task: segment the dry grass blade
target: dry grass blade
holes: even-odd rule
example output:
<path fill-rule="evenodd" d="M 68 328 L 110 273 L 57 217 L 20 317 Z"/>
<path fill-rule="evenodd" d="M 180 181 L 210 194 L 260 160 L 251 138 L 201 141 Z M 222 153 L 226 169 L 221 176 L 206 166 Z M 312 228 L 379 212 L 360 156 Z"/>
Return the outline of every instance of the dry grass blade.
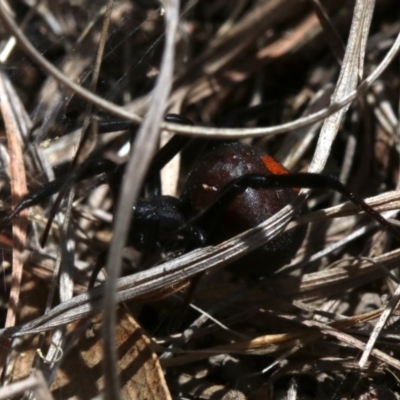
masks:
<path fill-rule="evenodd" d="M 36 399 L 45 400 L 53 400 L 53 398 L 42 375 L 39 371 L 35 371 L 32 375 L 25 379 L 19 382 L 14 383 L 11 385 L 1 388 L 0 389 L 0 400 L 12 398 L 16 396 L 21 395 L 29 391 L 32 391 Z"/>
<path fill-rule="evenodd" d="M 2 71 L 0 74 L 0 107 L 3 119 L 5 123 L 8 144 L 10 155 L 10 172 L 12 187 L 12 203 L 14 207 L 27 192 L 26 175 L 24 165 L 22 135 L 20 131 L 20 127 L 19 116 L 16 112 L 17 107 L 13 105 L 19 102 L 15 92 L 11 89 L 11 84 Z M 9 327 L 15 324 L 19 301 L 23 268 L 23 263 L 21 260 L 21 254 L 25 247 L 27 220 L 27 212 L 23 212 L 13 223 L 13 263 L 12 284 L 10 292 L 9 306 L 5 326 Z M 3 342 L 1 346 L 0 359 L 0 377 L 7 356 L 8 346 L 8 342 Z"/>
<path fill-rule="evenodd" d="M 139 131 L 132 149 L 131 157 L 127 164 L 120 194 L 115 220 L 114 233 L 108 256 L 107 267 L 110 275 L 105 287 L 104 302 L 104 362 L 106 383 L 105 384 L 105 397 L 110 400 L 119 398 L 118 374 L 115 368 L 117 357 L 115 352 L 114 333 L 116 321 L 115 312 L 117 285 L 117 280 L 120 275 L 122 259 L 122 251 L 130 228 L 129 224 L 133 213 L 133 205 L 139 195 L 146 172 L 150 164 L 152 157 L 156 150 L 162 121 L 167 107 L 167 101 L 172 84 L 174 61 L 175 36 L 177 31 L 179 15 L 179 2 L 175 0 L 167 0 L 165 4 L 166 20 L 166 42 L 160 69 L 160 74 L 153 93 L 153 97 L 147 114 Z M 131 176 L 136 176 L 136 180 L 132 181 Z"/>
<path fill-rule="evenodd" d="M 354 91 L 358 83 L 362 79 L 363 73 L 364 57 L 367 40 L 373 13 L 375 0 L 364 1 L 360 0 L 355 3 L 353 20 L 340 74 L 335 91 L 332 97 L 332 102 L 336 103 L 341 101 Z M 321 130 L 316 150 L 311 164 L 309 168 L 309 172 L 321 172 L 326 164 L 332 145 L 344 116 L 350 105 L 350 103 L 326 119 Z"/>
<path fill-rule="evenodd" d="M 251 339 L 246 341 L 238 341 L 232 344 L 215 347 L 199 351 L 187 352 L 172 359 L 162 361 L 163 367 L 169 367 L 183 365 L 201 360 L 207 358 L 211 355 L 221 353 L 231 353 L 274 354 L 278 354 L 281 361 L 283 359 L 320 338 L 323 335 L 331 335 L 348 344 L 362 350 L 366 350 L 366 345 L 353 337 L 342 332 L 342 330 L 366 321 L 375 319 L 383 310 L 377 310 L 375 312 L 341 321 L 335 321 L 329 326 L 323 324 L 315 321 L 301 321 L 305 327 L 317 327 L 319 331 L 311 330 L 299 330 L 294 334 L 290 333 L 275 335 L 268 335 Z M 374 356 L 383 362 L 387 363 L 400 371 L 400 362 L 396 359 L 380 351 L 371 350 Z"/>
<path fill-rule="evenodd" d="M 396 290 L 393 294 L 385 309 L 382 313 L 371 334 L 367 344 L 359 362 L 360 369 L 364 369 L 368 361 L 369 357 L 378 338 L 380 334 L 388 320 L 390 316 L 394 311 L 399 302 L 400 292 L 400 284 Z"/>

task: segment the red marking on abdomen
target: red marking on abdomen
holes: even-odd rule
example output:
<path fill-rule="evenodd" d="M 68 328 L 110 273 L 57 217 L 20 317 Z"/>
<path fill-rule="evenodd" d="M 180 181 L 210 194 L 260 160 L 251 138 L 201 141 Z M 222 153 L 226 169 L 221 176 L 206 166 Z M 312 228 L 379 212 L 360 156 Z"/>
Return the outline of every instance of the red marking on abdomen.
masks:
<path fill-rule="evenodd" d="M 275 175 L 288 174 L 290 173 L 290 171 L 284 167 L 274 159 L 271 157 L 267 155 L 263 155 L 262 158 L 263 163 L 270 172 Z"/>
<path fill-rule="evenodd" d="M 261 157 L 263 162 L 266 167 L 271 173 L 275 175 L 288 174 L 291 172 L 279 163 L 273 158 L 267 155 L 264 155 Z M 300 188 L 295 187 L 292 189 L 296 192 L 300 192 Z"/>

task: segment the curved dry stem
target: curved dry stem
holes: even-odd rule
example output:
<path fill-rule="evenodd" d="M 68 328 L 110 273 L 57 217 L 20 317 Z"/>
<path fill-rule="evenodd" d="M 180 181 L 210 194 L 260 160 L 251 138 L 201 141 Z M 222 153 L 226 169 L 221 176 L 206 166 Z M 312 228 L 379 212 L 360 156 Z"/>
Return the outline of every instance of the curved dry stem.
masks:
<path fill-rule="evenodd" d="M 138 197 L 149 166 L 157 147 L 160 129 L 167 106 L 167 101 L 172 85 L 175 53 L 174 49 L 179 17 L 179 0 L 165 0 L 166 18 L 166 41 L 158 79 L 154 90 L 151 104 L 149 110 L 137 135 L 132 151 L 130 159 L 127 164 L 117 207 L 117 211 L 115 219 L 113 238 L 108 254 L 107 265 L 109 276 L 105 286 L 104 300 L 103 304 L 104 312 L 103 329 L 105 384 L 105 399 L 117 399 L 120 394 L 118 372 L 116 367 L 118 358 L 116 352 L 115 335 L 116 317 L 115 312 L 117 285 L 117 281 L 120 275 L 123 249 L 130 226 L 134 203 Z M 133 175 L 137 179 L 132 179 Z"/>

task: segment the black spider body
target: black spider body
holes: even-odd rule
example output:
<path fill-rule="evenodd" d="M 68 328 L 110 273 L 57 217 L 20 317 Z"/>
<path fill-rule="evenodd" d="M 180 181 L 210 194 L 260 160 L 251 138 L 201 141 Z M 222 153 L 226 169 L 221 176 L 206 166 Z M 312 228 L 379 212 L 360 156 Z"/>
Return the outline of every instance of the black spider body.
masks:
<path fill-rule="evenodd" d="M 140 197 L 135 207 L 132 227 L 128 239 L 128 243 L 146 255 L 157 256 L 164 254 L 180 254 L 202 246 L 217 244 L 233 236 L 256 226 L 270 217 L 295 199 L 299 188 L 324 189 L 332 189 L 341 193 L 396 237 L 400 238 L 398 230 L 362 200 L 351 192 L 334 177 L 329 175 L 306 173 L 292 174 L 272 158 L 257 148 L 235 142 L 218 144 L 193 167 L 186 180 L 180 198 L 161 195 L 159 185 L 159 172 L 189 141 L 188 137 L 174 136 L 156 155 L 150 167 L 143 192 L 149 195 Z M 267 275 L 291 260 L 301 245 L 307 229 L 302 227 L 280 235 L 246 257 L 231 264 L 231 268 L 240 274 L 256 277 Z M 75 171 L 67 178 L 61 178 L 44 185 L 37 190 L 27 195 L 0 223 L 0 230 L 25 208 L 29 208 L 61 190 L 66 189 L 79 181 L 101 173 L 107 173 L 114 197 L 118 195 L 118 187 L 125 169 L 108 160 L 87 163 Z M 165 119 L 175 121 L 188 122 L 176 115 L 170 115 Z M 299 214 L 307 210 L 305 205 Z"/>
<path fill-rule="evenodd" d="M 193 211 L 178 198 L 170 196 L 153 196 L 149 198 L 140 198 L 137 203 L 134 209 L 134 222 L 129 237 L 129 241 L 137 250 L 142 251 L 148 254 L 161 253 L 174 253 L 187 251 L 207 243 L 204 233 L 200 227 L 185 226 L 188 220 L 195 215 Z"/>

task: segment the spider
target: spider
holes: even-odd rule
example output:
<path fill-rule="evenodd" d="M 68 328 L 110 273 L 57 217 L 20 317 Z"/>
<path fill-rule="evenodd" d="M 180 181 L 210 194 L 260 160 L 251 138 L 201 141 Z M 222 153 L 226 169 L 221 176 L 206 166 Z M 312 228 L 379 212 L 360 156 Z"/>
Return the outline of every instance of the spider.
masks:
<path fill-rule="evenodd" d="M 339 192 L 374 219 L 384 228 L 400 239 L 400 232 L 360 198 L 350 191 L 336 178 L 330 175 L 307 173 L 291 173 L 271 157 L 258 148 L 235 142 L 215 143 L 189 173 L 179 198 L 160 194 L 159 171 L 179 152 L 189 143 L 189 138 L 175 135 L 156 155 L 148 171 L 145 188 L 135 207 L 132 227 L 127 242 L 145 255 L 180 254 L 203 246 L 217 244 L 259 224 L 290 203 L 297 197 L 299 188 L 322 189 L 331 189 Z M 243 263 L 243 259 L 233 263 L 230 268 L 239 274 L 255 277 L 268 275 L 291 260 L 301 245 L 306 233 L 306 227 L 301 227 L 280 235 L 246 257 L 248 262 Z M 113 196 L 118 196 L 119 183 L 125 166 L 119 166 L 109 160 L 87 162 L 68 181 L 63 178 L 57 179 L 28 194 L 0 223 L 0 230 L 23 210 L 38 204 L 60 190 L 71 186 L 78 181 L 103 173 L 108 175 Z M 170 113 L 165 120 L 181 123 L 192 123 L 186 118 Z M 129 127 L 129 124 L 119 123 L 109 124 L 103 132 L 114 128 Z M 298 216 L 307 211 L 305 206 L 298 212 Z"/>

